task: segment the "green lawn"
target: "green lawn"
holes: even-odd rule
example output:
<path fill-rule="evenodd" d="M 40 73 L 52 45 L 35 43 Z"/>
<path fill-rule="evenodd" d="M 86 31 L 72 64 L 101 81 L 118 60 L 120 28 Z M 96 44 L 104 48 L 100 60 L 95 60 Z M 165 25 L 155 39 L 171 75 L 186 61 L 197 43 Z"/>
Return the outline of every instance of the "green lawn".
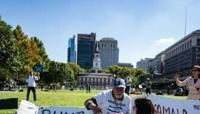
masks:
<path fill-rule="evenodd" d="M 84 91 L 78 91 L 80 90 L 72 91 L 65 90 L 51 91 L 46 92 L 38 90 L 37 91 L 37 100 L 35 103 L 33 100 L 32 93 L 30 93 L 30 101 L 39 106 L 74 106 L 83 107 L 83 104 L 85 100 L 93 96 L 100 91 L 91 91 L 91 93 L 87 93 Z M 20 105 L 20 101 L 25 99 L 26 97 L 26 91 L 22 92 L 12 92 L 2 91 L 4 92 L 0 92 L 0 99 L 9 98 L 18 98 Z M 15 112 L 15 110 L 0 110 L 0 114 L 11 114 Z"/>
<path fill-rule="evenodd" d="M 84 91 L 78 91 L 80 90 L 72 91 L 65 90 L 51 91 L 46 92 L 38 90 L 37 91 L 37 101 L 35 102 L 33 101 L 32 92 L 30 95 L 30 101 L 39 106 L 70 106 L 83 107 L 83 104 L 85 100 L 93 96 L 100 91 L 92 90 L 91 93 L 87 93 Z M 25 99 L 26 97 L 26 91 L 22 92 L 12 92 L 2 91 L 4 92 L 0 92 L 0 99 L 7 98 L 17 98 L 19 99 L 19 103 L 20 105 L 20 101 Z M 11 114 L 15 112 L 15 110 L 0 110 L 0 114 Z M 163 95 L 170 98 L 181 99 L 186 99 L 186 97 L 169 96 L 165 95 Z M 142 96 L 140 95 L 130 95 L 133 97 Z"/>

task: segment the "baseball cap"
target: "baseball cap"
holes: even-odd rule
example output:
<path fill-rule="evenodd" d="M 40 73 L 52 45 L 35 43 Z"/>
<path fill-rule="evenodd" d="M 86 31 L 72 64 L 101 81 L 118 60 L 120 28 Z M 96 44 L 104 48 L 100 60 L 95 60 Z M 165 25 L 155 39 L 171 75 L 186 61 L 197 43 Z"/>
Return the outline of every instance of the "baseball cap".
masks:
<path fill-rule="evenodd" d="M 114 88 L 119 87 L 121 87 L 126 88 L 125 83 L 125 81 L 123 79 L 119 78 L 118 78 L 114 80 Z"/>
<path fill-rule="evenodd" d="M 200 66 L 198 65 L 194 65 L 193 68 L 195 68 L 200 69 Z"/>

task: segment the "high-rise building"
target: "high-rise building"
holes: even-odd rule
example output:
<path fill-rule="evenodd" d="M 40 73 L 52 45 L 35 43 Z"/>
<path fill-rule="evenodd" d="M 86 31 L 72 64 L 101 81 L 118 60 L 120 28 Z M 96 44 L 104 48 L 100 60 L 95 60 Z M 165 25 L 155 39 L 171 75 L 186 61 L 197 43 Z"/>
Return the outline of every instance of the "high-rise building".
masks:
<path fill-rule="evenodd" d="M 151 59 L 152 60 L 151 58 L 144 58 L 146 59 L 142 59 L 136 63 L 136 68 L 138 68 L 142 69 L 147 72 L 149 67 L 149 63 Z"/>
<path fill-rule="evenodd" d="M 156 73 L 160 73 L 164 76 L 159 77 L 155 75 L 153 83 L 154 82 L 158 84 L 165 84 L 174 83 L 175 80 L 174 77 L 177 72 L 180 72 L 181 74 L 181 75 L 180 79 L 183 80 L 187 78 L 189 74 L 190 76 L 191 74 L 191 70 L 194 64 L 195 65 L 199 65 L 200 63 L 200 30 L 196 30 L 191 33 L 185 36 L 181 39 L 172 45 L 170 46 L 162 52 L 158 54 L 155 58 L 149 61 L 149 64 L 155 68 L 154 71 L 158 72 Z"/>
<path fill-rule="evenodd" d="M 101 64 L 102 68 L 106 68 L 112 65 L 117 65 L 119 57 L 119 51 L 118 44 L 117 40 L 116 40 L 112 38 L 103 38 L 99 41 L 99 45 L 101 60 Z"/>
<path fill-rule="evenodd" d="M 171 46 L 169 47 L 165 50 L 164 67 L 164 73 L 166 74 L 170 74 L 174 73 L 178 71 L 180 71 L 184 74 L 189 74 L 191 69 L 193 65 L 198 64 L 200 64 L 200 30 L 197 30 L 187 35 L 183 38 Z"/>
<path fill-rule="evenodd" d="M 75 49 L 76 51 L 75 40 L 75 34 L 73 37 L 68 40 L 68 63 L 76 63 L 76 52 Z"/>
<path fill-rule="evenodd" d="M 92 33 L 90 34 L 78 34 L 78 40 L 77 55 L 77 64 L 81 66 L 80 67 L 87 69 L 91 69 L 93 65 L 93 62 L 95 50 L 96 45 L 95 47 L 96 37 L 96 33 Z"/>

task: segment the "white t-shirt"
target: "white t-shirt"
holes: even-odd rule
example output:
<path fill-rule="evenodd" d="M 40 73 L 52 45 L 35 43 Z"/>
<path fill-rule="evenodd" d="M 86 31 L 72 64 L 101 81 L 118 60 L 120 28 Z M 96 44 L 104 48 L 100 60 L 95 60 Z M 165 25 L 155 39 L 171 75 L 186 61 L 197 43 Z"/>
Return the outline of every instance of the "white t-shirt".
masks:
<path fill-rule="evenodd" d="M 38 80 L 38 77 L 34 76 L 29 76 L 27 80 L 28 86 L 29 87 L 36 87 L 36 80 Z"/>
<path fill-rule="evenodd" d="M 125 80 L 126 86 L 131 86 L 132 80 L 128 75 L 124 80 Z"/>
<path fill-rule="evenodd" d="M 98 94 L 94 97 L 96 100 L 99 108 L 100 107 L 102 111 L 102 114 L 131 114 L 131 99 L 128 95 L 124 93 L 124 97 L 122 101 L 117 101 L 113 98 L 112 94 L 112 90 L 108 90 L 104 91 Z"/>

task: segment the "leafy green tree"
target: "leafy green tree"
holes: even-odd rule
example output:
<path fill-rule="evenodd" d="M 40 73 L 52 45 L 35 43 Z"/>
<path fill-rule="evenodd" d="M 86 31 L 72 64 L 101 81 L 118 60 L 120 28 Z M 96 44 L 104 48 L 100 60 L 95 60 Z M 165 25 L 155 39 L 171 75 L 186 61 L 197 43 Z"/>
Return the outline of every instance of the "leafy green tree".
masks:
<path fill-rule="evenodd" d="M 114 66 L 110 66 L 108 69 L 109 73 L 114 74 L 112 75 L 116 75 L 116 77 L 120 77 L 120 75 L 121 67 L 120 67 L 116 65 L 112 65 Z"/>
<path fill-rule="evenodd" d="M 137 81 L 138 79 L 136 78 L 140 77 L 140 76 L 145 74 L 144 70 L 140 69 L 136 69 L 132 68 L 122 67 L 115 65 L 113 66 L 112 66 L 107 69 L 107 73 L 110 73 L 114 75 L 114 73 L 117 77 L 118 79 L 118 77 L 123 78 L 125 78 L 127 75 L 131 77 L 132 79 L 132 84 L 133 86 L 137 84 L 139 82 Z"/>
<path fill-rule="evenodd" d="M 4 21 L 0 21 L 0 66 L 1 70 L 8 72 L 3 75 L 8 78 L 17 78 L 14 75 L 14 73 L 18 72 L 20 69 L 21 64 L 20 57 L 19 49 L 16 44 L 16 40 L 12 32 L 12 27 L 5 22 Z M 10 74 L 12 75 L 9 75 Z M 6 75 L 8 76 L 5 76 Z"/>
<path fill-rule="evenodd" d="M 44 70 L 48 70 L 49 65 L 50 61 L 46 52 L 43 42 L 41 41 L 36 37 L 32 37 L 31 40 L 33 40 L 36 44 L 39 50 L 39 54 L 38 52 L 39 56 L 39 64 L 42 64 L 44 66 Z"/>
<path fill-rule="evenodd" d="M 137 77 L 141 75 L 145 74 L 144 70 L 142 69 L 135 69 L 135 76 Z"/>
<path fill-rule="evenodd" d="M 70 73 L 75 81 L 77 79 L 77 77 L 80 72 L 85 72 L 85 70 L 83 69 L 78 65 L 77 64 L 67 63 L 66 67 L 67 66 L 67 68 L 69 70 L 69 72 L 72 72 Z M 71 71 L 70 71 L 71 70 Z"/>
<path fill-rule="evenodd" d="M 29 38 L 28 37 L 22 30 L 22 29 L 18 24 L 17 26 L 13 31 L 13 33 L 15 37 L 17 42 L 16 43 L 17 47 L 19 47 L 19 51 L 21 60 L 22 61 L 21 68 L 20 72 L 18 73 L 18 77 L 23 78 L 27 73 L 32 71 L 34 66 L 37 64 L 42 64 L 46 71 L 47 69 L 48 71 L 49 60 L 48 55 L 47 55 L 43 44 L 37 37 L 33 37 Z"/>
<path fill-rule="evenodd" d="M 39 47 L 38 49 L 36 42 L 35 44 L 34 40 L 28 38 L 28 36 L 23 33 L 25 32 L 23 32 L 21 27 L 18 25 L 13 31 L 13 33 L 17 41 L 17 43 L 16 43 L 19 48 L 19 52 L 21 53 L 21 57 L 23 61 L 21 72 L 26 73 L 31 72 L 34 65 L 40 61 L 39 51 Z"/>

